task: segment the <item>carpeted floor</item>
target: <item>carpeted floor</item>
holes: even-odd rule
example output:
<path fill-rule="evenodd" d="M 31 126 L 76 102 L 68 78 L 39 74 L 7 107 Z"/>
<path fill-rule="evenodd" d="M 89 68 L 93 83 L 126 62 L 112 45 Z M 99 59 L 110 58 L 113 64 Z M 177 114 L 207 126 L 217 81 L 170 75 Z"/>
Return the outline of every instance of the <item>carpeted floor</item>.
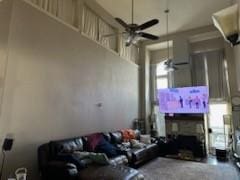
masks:
<path fill-rule="evenodd" d="M 138 169 L 145 177 L 146 180 L 240 180 L 239 174 L 235 168 L 229 164 L 219 165 L 212 165 L 204 163 L 201 163 L 189 161 L 185 161 L 172 159 L 163 158 L 159 158 L 150 162 Z"/>

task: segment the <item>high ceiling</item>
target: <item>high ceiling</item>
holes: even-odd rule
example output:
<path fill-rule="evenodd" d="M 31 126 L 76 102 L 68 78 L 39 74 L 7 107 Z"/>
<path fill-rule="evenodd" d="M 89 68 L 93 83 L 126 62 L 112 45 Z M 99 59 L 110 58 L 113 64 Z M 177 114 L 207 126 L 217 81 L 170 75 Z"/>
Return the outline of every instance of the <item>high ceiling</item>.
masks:
<path fill-rule="evenodd" d="M 169 7 L 170 11 L 169 18 L 169 32 L 171 33 L 191 29 L 212 24 L 211 15 L 215 12 L 229 6 L 233 3 L 233 0 L 169 0 Z M 160 23 L 157 25 L 146 31 L 157 35 L 162 35 L 166 34 L 166 16 L 164 12 L 166 8 L 166 0 L 135 0 L 135 9 L 134 18 L 135 23 L 140 24 L 153 18 L 159 19 Z M 109 12 L 112 16 L 121 18 L 130 24 L 131 18 L 131 0 L 96 0 L 103 8 Z"/>

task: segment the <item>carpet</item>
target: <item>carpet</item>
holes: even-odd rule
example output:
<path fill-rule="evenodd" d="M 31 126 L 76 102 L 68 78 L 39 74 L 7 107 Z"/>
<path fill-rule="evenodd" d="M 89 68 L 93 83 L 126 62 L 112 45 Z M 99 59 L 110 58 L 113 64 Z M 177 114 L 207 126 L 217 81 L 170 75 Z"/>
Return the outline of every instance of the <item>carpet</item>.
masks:
<path fill-rule="evenodd" d="M 237 171 L 234 167 L 229 164 L 219 165 L 212 165 L 204 163 L 200 163 L 196 162 L 179 160 L 163 158 L 158 158 L 146 164 L 140 168 L 138 170 L 145 176 L 145 180 L 240 180 L 239 175 Z"/>

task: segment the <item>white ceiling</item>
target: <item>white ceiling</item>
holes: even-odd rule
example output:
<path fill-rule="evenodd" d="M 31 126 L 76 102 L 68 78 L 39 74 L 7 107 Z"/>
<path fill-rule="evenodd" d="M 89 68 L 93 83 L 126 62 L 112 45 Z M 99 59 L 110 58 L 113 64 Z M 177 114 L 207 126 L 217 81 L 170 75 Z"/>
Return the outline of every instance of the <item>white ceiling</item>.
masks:
<path fill-rule="evenodd" d="M 169 7 L 170 11 L 169 18 L 169 32 L 172 33 L 176 32 L 195 28 L 212 24 L 211 15 L 215 12 L 224 8 L 230 6 L 233 0 L 169 0 Z M 135 0 L 135 11 L 134 15 L 135 23 L 141 24 L 151 19 L 155 18 L 159 19 L 160 23 L 146 31 L 157 35 L 162 35 L 166 34 L 166 17 L 164 11 L 166 8 L 166 0 Z M 96 0 L 102 7 L 115 17 L 119 17 L 130 24 L 131 18 L 131 0 Z"/>

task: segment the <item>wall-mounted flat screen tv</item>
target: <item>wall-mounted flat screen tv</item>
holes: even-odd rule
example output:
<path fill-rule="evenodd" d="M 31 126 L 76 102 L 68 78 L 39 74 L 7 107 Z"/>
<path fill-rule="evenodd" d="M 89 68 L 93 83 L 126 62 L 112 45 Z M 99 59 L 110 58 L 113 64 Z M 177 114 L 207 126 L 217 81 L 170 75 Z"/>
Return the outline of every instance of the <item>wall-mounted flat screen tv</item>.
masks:
<path fill-rule="evenodd" d="M 183 113 L 181 114 L 188 113 L 208 113 L 209 111 L 209 90 L 207 86 L 197 86 L 195 87 L 172 88 L 160 89 L 158 91 L 159 106 L 160 110 L 161 113 L 178 114 Z"/>

